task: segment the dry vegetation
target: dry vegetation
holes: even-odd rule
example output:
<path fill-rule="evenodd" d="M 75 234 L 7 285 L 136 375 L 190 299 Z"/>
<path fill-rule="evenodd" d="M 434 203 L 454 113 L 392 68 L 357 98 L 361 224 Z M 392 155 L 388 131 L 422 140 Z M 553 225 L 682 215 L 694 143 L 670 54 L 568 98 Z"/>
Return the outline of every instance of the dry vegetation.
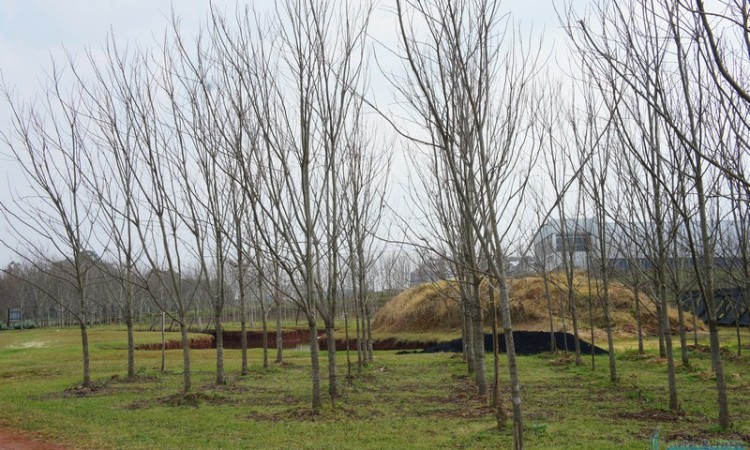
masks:
<path fill-rule="evenodd" d="M 421 332 L 455 330 L 460 329 L 461 321 L 458 283 L 454 281 L 440 281 L 433 283 L 427 283 L 405 290 L 381 308 L 375 316 L 373 328 L 380 332 Z M 511 305 L 511 317 L 516 330 L 547 330 L 549 326 L 548 309 L 542 276 L 529 276 L 521 278 L 512 279 L 510 287 Z M 593 300 L 593 326 L 598 329 L 605 326 L 600 300 L 601 282 L 596 279 L 591 279 L 590 287 L 585 273 L 576 273 L 574 280 L 575 299 L 580 320 L 585 328 L 589 326 L 589 302 Z M 617 332 L 623 334 L 636 333 L 636 322 L 635 296 L 632 289 L 620 282 L 610 282 L 609 297 L 612 305 L 614 325 Z M 564 321 L 569 322 L 566 305 L 568 294 L 564 274 L 557 273 L 549 275 L 549 288 L 552 301 L 555 327 L 562 331 Z M 640 295 L 644 332 L 653 335 L 657 334 L 657 318 L 654 303 L 643 291 Z M 481 288 L 486 320 L 486 325 L 490 324 L 488 283 L 483 282 Z M 676 332 L 678 323 L 677 310 L 671 307 L 669 313 L 672 329 Z M 693 320 L 691 313 L 685 313 L 686 327 L 691 327 Z"/>

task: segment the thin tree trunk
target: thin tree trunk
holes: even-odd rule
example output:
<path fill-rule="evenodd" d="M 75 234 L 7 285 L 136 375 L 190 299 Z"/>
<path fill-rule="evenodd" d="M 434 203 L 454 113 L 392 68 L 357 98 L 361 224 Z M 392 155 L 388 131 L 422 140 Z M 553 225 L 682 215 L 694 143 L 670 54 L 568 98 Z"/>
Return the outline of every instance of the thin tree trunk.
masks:
<path fill-rule="evenodd" d="M 266 312 L 262 306 L 261 310 L 262 320 L 262 334 L 263 356 L 263 368 L 269 368 L 269 361 L 268 330 L 268 322 Z"/>
<path fill-rule="evenodd" d="M 190 391 L 191 387 L 190 353 L 188 331 L 184 316 L 180 320 L 180 328 L 183 357 L 183 393 L 186 394 Z"/>
<path fill-rule="evenodd" d="M 319 349 L 317 328 L 317 324 L 315 318 L 308 315 L 308 321 L 310 344 L 311 370 L 312 392 L 312 408 L 314 413 L 318 414 L 322 406 L 321 380 L 319 358 Z"/>
<path fill-rule="evenodd" d="M 547 273 L 546 269 L 542 269 L 542 274 L 544 290 L 544 294 L 547 301 L 547 305 L 549 318 L 550 342 L 550 348 L 551 352 L 557 352 L 556 343 L 554 325 L 553 312 L 553 308 L 551 296 L 549 288 L 549 282 Z"/>
<path fill-rule="evenodd" d="M 495 410 L 495 414 L 498 430 L 502 431 L 506 428 L 507 417 L 501 401 L 500 388 L 499 338 L 498 333 L 498 308 L 495 300 L 494 287 L 491 282 L 488 282 L 489 299 L 493 314 L 492 326 L 493 344 L 493 364 L 494 374 L 493 393 L 491 405 Z"/>
<path fill-rule="evenodd" d="M 134 341 L 134 322 L 132 316 L 132 314 L 128 314 L 128 317 L 126 318 L 127 334 L 128 356 L 128 379 L 131 380 L 135 379 L 135 361 L 134 352 L 135 348 Z"/>
<path fill-rule="evenodd" d="M 240 323 L 241 327 L 241 376 L 246 376 L 248 373 L 248 353 L 247 324 L 244 315 L 241 315 L 241 319 Z"/>
<path fill-rule="evenodd" d="M 328 392 L 333 405 L 338 398 L 338 376 L 336 362 L 336 346 L 335 331 L 332 323 L 326 323 L 327 352 L 328 360 L 328 373 L 329 383 Z"/>
<path fill-rule="evenodd" d="M 224 367 L 224 359 L 223 328 L 222 324 L 221 309 L 215 310 L 214 318 L 216 333 L 216 384 L 221 385 L 225 384 Z"/>
<path fill-rule="evenodd" d="M 510 303 L 508 289 L 506 281 L 504 277 L 500 277 L 498 281 L 500 292 L 501 317 L 506 345 L 506 353 L 508 361 L 509 379 L 511 390 L 511 400 L 513 415 L 513 425 L 514 447 L 517 450 L 523 449 L 523 423 L 521 403 L 522 401 L 521 394 L 520 383 L 515 352 L 515 347 L 510 316 Z M 504 272 L 504 262 L 500 269 Z"/>
<path fill-rule="evenodd" d="M 83 320 L 80 321 L 80 329 L 82 345 L 83 371 L 83 379 L 82 386 L 85 388 L 91 388 L 90 365 L 89 342 L 88 337 L 88 332 L 86 323 L 85 319 L 86 315 L 82 315 Z"/>
<path fill-rule="evenodd" d="M 163 310 L 161 313 L 161 361 L 160 372 L 163 373 L 165 372 L 166 348 L 165 325 L 165 313 Z"/>
<path fill-rule="evenodd" d="M 280 302 L 278 299 L 279 294 L 277 289 L 276 293 L 277 297 L 276 302 L 277 309 L 276 326 L 276 356 L 275 363 L 280 365 L 283 361 L 283 340 L 282 317 L 282 311 Z M 278 283 L 278 278 L 276 282 Z"/>
<path fill-rule="evenodd" d="M 640 295 L 640 283 L 636 281 L 634 285 L 635 306 L 636 310 L 637 332 L 638 342 L 638 355 L 644 355 L 643 331 L 642 314 L 641 310 Z"/>
<path fill-rule="evenodd" d="M 474 324 L 473 328 L 474 334 L 473 339 L 475 364 L 475 380 L 479 395 L 486 397 L 488 391 L 488 387 L 486 371 L 483 320 L 483 313 L 481 303 L 479 288 L 479 278 L 475 277 L 476 279 L 472 286 L 471 295 L 471 300 L 473 312 L 472 317 Z"/>

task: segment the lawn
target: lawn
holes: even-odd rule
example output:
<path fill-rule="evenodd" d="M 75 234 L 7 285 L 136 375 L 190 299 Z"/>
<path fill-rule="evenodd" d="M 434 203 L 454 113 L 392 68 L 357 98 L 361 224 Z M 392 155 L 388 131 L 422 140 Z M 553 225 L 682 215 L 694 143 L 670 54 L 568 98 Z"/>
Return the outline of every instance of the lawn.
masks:
<path fill-rule="evenodd" d="M 208 448 L 313 448 L 318 449 L 341 448 L 510 448 L 512 439 L 509 430 L 497 432 L 491 411 L 474 394 L 459 355 L 448 354 L 400 354 L 376 351 L 374 363 L 346 384 L 343 352 L 339 356 L 343 397 L 334 404 L 327 402 L 318 417 L 310 412 L 309 353 L 286 350 L 284 365 L 261 368 L 261 350 L 250 350 L 251 373 L 240 378 L 240 350 L 227 350 L 225 356 L 229 382 L 223 386 L 214 386 L 215 353 L 211 350 L 192 350 L 195 389 L 187 396 L 181 395 L 181 351 L 168 350 L 166 374 L 159 372 L 160 352 L 142 350 L 135 353 L 139 377 L 133 382 L 123 379 L 126 369 L 125 329 L 108 327 L 91 329 L 93 390 L 87 391 L 76 388 L 80 378 L 79 330 L 75 329 L 0 331 L 0 425 L 74 448 L 97 449 Z M 629 349 L 636 345 L 625 338 L 618 342 L 619 384 L 610 384 L 606 356 L 596 356 L 596 371 L 591 370 L 589 357 L 584 366 L 576 366 L 562 354 L 519 357 L 527 448 L 645 449 L 655 431 L 659 431 L 662 443 L 678 441 L 738 441 L 750 438 L 750 356 L 735 357 L 730 330 L 726 330 L 727 354 L 725 359 L 734 427 L 721 433 L 716 429 L 715 383 L 709 370 L 710 362 L 702 347 L 692 352 L 692 368 L 679 368 L 677 387 L 682 409 L 677 415 L 666 411 L 666 364 L 654 354 L 655 341 L 649 341 L 649 354 L 642 358 Z M 137 332 L 136 343 L 160 342 L 159 333 Z M 168 339 L 180 339 L 176 332 Z"/>

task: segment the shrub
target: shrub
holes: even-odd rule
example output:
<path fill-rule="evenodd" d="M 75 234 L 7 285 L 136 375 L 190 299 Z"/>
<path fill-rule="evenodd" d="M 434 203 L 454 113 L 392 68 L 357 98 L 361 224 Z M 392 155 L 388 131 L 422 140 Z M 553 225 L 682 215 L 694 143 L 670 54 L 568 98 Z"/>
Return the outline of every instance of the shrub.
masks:
<path fill-rule="evenodd" d="M 33 329 L 37 327 L 35 323 L 36 322 L 34 322 L 30 320 L 25 320 L 23 321 L 14 323 L 11 328 L 17 330 L 28 329 Z"/>

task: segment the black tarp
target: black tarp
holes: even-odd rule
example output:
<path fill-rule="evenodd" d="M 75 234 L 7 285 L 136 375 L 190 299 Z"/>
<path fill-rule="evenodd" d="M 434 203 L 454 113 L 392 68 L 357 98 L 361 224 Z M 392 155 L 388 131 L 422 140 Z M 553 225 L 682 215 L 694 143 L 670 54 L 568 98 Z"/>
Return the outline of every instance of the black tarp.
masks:
<path fill-rule="evenodd" d="M 738 288 L 721 288 L 714 291 L 715 301 L 717 309 L 717 321 L 719 325 L 728 326 L 734 326 L 739 315 L 739 326 L 747 326 L 750 318 L 745 301 L 743 297 L 742 290 Z M 684 311 L 692 312 L 702 319 L 704 322 L 708 322 L 705 301 L 699 291 L 691 291 L 684 294 L 681 299 L 681 305 Z"/>
<path fill-rule="evenodd" d="M 515 331 L 513 334 L 516 354 L 521 355 L 532 355 L 551 351 L 550 345 L 551 341 L 549 332 L 520 331 Z M 449 352 L 462 352 L 462 340 L 461 338 L 450 341 L 441 343 L 423 350 L 426 353 Z M 574 351 L 574 336 L 569 333 L 555 332 L 555 342 L 558 350 L 564 350 L 566 339 L 569 351 Z M 484 336 L 485 349 L 488 353 L 493 351 L 492 334 L 489 333 Z M 580 340 L 581 350 L 583 354 L 591 354 L 591 345 L 583 340 Z M 499 334 L 500 351 L 505 352 L 506 348 L 504 334 Z M 606 354 L 607 351 L 598 347 L 594 347 L 595 354 Z"/>

